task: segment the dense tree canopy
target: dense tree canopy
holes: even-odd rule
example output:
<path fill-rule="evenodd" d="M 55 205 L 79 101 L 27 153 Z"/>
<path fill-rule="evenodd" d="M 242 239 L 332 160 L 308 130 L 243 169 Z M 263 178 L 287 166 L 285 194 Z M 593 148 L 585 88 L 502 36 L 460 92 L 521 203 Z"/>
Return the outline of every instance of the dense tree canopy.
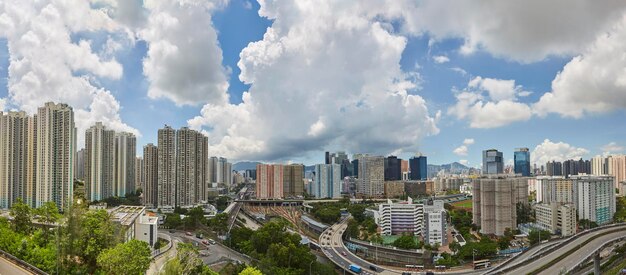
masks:
<path fill-rule="evenodd" d="M 415 240 L 414 236 L 408 235 L 402 235 L 393 242 L 393 246 L 403 249 L 418 249 L 419 247 L 418 243 Z"/>
<path fill-rule="evenodd" d="M 147 242 L 136 240 L 132 240 L 125 243 L 121 243 L 112 248 L 107 249 L 98 255 L 97 260 L 98 265 L 106 274 L 117 275 L 129 274 L 134 275 L 140 275 L 145 273 L 149 267 L 151 260 L 151 251 Z"/>

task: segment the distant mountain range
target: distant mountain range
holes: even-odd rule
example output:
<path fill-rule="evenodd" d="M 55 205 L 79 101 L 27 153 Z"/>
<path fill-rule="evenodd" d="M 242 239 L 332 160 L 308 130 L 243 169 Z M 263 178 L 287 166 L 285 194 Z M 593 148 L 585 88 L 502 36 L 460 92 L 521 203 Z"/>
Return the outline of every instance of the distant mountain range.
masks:
<path fill-rule="evenodd" d="M 427 168 L 429 177 L 433 177 L 437 175 L 440 171 L 444 170 L 448 173 L 453 174 L 458 174 L 463 173 L 469 171 L 470 168 L 462 164 L 457 162 L 452 163 L 439 165 L 432 164 L 428 164 Z M 256 169 L 256 165 L 262 163 L 260 162 L 243 161 L 245 162 L 238 162 L 233 165 L 232 170 L 239 171 L 251 169 Z M 309 166 L 305 166 L 305 171 L 314 171 L 314 165 Z"/>
<path fill-rule="evenodd" d="M 262 163 L 260 162 L 255 162 L 245 161 L 243 162 L 238 162 L 234 164 L 233 163 L 232 169 L 236 171 L 240 171 L 252 169 L 256 169 L 256 165 Z"/>
<path fill-rule="evenodd" d="M 440 171 L 445 170 L 445 172 L 449 173 L 450 174 L 460 174 L 466 172 L 470 170 L 470 168 L 462 164 L 457 162 L 452 162 L 454 163 L 440 165 L 428 164 L 427 171 L 428 169 L 428 177 L 431 178 L 436 176 Z"/>

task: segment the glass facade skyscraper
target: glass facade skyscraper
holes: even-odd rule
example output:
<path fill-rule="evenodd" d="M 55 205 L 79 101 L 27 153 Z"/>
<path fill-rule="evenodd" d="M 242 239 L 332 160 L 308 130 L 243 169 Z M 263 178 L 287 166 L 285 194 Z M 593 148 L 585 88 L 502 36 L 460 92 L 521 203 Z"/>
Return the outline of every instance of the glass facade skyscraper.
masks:
<path fill-rule="evenodd" d="M 515 174 L 521 174 L 521 175 L 526 177 L 530 176 L 530 153 L 528 148 L 518 148 L 514 153 L 514 168 Z"/>
<path fill-rule="evenodd" d="M 495 149 L 483 150 L 483 161 L 482 174 L 503 174 L 503 153 Z"/>
<path fill-rule="evenodd" d="M 409 159 L 409 160 L 410 175 L 409 176 L 410 180 L 426 180 L 428 176 L 427 175 L 427 157 L 425 156 L 416 156 Z"/>

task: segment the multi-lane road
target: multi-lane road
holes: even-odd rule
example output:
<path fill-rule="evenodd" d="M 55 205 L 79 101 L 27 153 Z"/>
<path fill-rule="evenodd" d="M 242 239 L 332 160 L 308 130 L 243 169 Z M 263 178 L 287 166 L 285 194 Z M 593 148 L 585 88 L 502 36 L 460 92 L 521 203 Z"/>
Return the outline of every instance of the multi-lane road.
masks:
<path fill-rule="evenodd" d="M 319 243 L 322 250 L 327 257 L 336 264 L 347 270 L 351 264 L 356 264 L 362 268 L 361 274 L 399 274 L 396 272 L 386 270 L 359 257 L 351 253 L 344 245 L 342 239 L 342 235 L 347 227 L 348 218 L 345 218 L 339 223 L 333 225 L 324 231 L 320 236 Z M 376 271 L 372 270 L 376 268 Z"/>
<path fill-rule="evenodd" d="M 620 225 L 601 229 L 577 236 L 572 241 L 553 251 L 536 259 L 532 260 L 528 257 L 525 259 L 507 263 L 504 266 L 498 267 L 498 270 L 516 264 L 521 264 L 511 270 L 506 271 L 507 274 L 523 274 L 534 271 L 542 267 L 546 267 L 546 269 L 541 271 L 540 274 L 557 274 L 578 264 L 604 243 L 619 237 L 626 237 L 626 225 Z M 568 252 L 573 252 L 557 262 L 552 262 Z M 550 267 L 546 265 L 551 264 Z M 588 240 L 589 242 L 585 244 Z"/>

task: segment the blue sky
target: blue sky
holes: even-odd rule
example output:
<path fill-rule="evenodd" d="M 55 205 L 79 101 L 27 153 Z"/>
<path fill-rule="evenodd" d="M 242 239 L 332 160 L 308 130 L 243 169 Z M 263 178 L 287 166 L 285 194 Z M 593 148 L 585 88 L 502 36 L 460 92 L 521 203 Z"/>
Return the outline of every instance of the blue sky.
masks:
<path fill-rule="evenodd" d="M 505 35 L 498 36 L 497 31 L 511 32 L 504 27 L 477 35 L 454 27 L 444 32 L 421 21 L 420 31 L 411 31 L 410 18 L 398 19 L 402 15 L 386 14 L 364 18 L 372 26 L 382 22 L 382 30 L 392 38 L 403 38 L 406 43 L 396 64 L 400 70 L 351 66 L 354 59 L 339 60 L 336 65 L 345 66 L 344 79 L 370 69 L 374 72 L 393 71 L 392 78 L 411 73 L 410 81 L 415 87 L 406 89 L 407 93 L 423 99 L 425 111 L 413 111 L 414 105 L 398 110 L 389 105 L 373 106 L 371 117 L 358 115 L 357 111 L 339 119 L 323 112 L 311 114 L 307 102 L 340 104 L 344 99 L 343 92 L 352 82 L 333 84 L 333 74 L 320 77 L 331 82 L 317 85 L 318 81 L 306 82 L 306 73 L 317 79 L 308 69 L 310 49 L 325 53 L 341 47 L 346 32 L 310 33 L 322 42 L 318 49 L 312 39 L 299 48 L 304 54 L 299 58 L 297 49 L 287 59 L 287 39 L 293 42 L 306 41 L 307 37 L 295 37 L 299 28 L 305 29 L 319 23 L 290 18 L 286 11 L 295 7 L 276 3 L 264 14 L 259 14 L 260 4 L 254 1 L 232 0 L 220 6 L 207 8 L 206 17 L 217 35 L 217 41 L 212 41 L 208 32 L 206 39 L 221 51 L 222 62 L 204 70 L 221 66 L 228 86 L 224 91 L 229 97 L 229 102 L 215 103 L 210 100 L 183 105 L 171 96 L 179 91 L 165 91 L 166 96 L 150 96 L 149 91 L 157 86 L 144 70 L 146 60 L 154 60 L 157 68 L 173 63 L 158 63 L 158 56 L 149 54 L 150 48 L 171 38 L 172 33 L 151 38 L 145 33 L 152 21 L 143 22 L 141 27 L 133 27 L 131 23 L 114 30 L 71 32 L 71 44 L 89 41 L 92 53 L 100 58 L 100 63 L 82 70 L 69 66 L 73 77 L 88 76 L 91 86 L 108 91 L 119 105 L 118 110 L 102 115 L 87 103 L 77 109 L 86 109 L 89 119 L 108 118 L 113 128 L 134 131 L 139 134 L 138 145 L 156 142 L 157 129 L 167 124 L 177 128 L 190 125 L 208 134 L 215 153 L 240 160 L 292 161 L 310 164 L 323 161 L 323 150 L 346 150 L 351 153 L 369 152 L 379 154 L 395 153 L 406 159 L 418 150 L 429 157 L 429 162 L 438 164 L 459 161 L 474 166 L 480 165 L 480 151 L 494 147 L 504 152 L 506 160 L 512 159 L 514 147 L 526 147 L 536 151 L 537 161 L 623 152 L 626 134 L 623 87 L 604 87 L 596 83 L 607 79 L 590 79 L 583 83 L 563 70 L 578 55 L 591 62 L 605 51 L 601 43 L 616 43 L 619 50 L 623 41 L 597 38 L 611 30 L 620 39 L 622 20 L 612 7 L 606 7 L 606 22 L 591 17 L 588 30 L 581 30 L 580 40 L 556 47 L 554 42 L 541 37 L 525 52 L 506 45 Z M 517 119 L 499 118 L 508 121 L 497 127 L 475 126 L 470 115 L 451 110 L 459 101 L 458 94 L 465 93 L 481 96 L 481 102 L 498 103 L 488 86 L 472 86 L 470 82 L 479 78 L 497 82 L 514 80 L 508 100 L 528 112 Z M 9 50 L 12 39 L 19 40 L 25 34 L 0 32 L 0 97 L 8 100 L 5 109 L 26 108 L 26 103 L 14 96 L 23 92 L 20 87 L 9 85 L 9 77 L 20 83 L 24 78 L 8 74 L 11 57 L 19 61 L 20 55 L 31 57 L 33 63 L 42 62 L 27 50 Z M 563 71 L 563 87 L 594 85 L 608 90 L 587 91 L 619 103 L 604 101 L 601 108 L 571 104 L 566 91 L 556 90 L 553 81 Z M 352 122 L 363 119 L 375 121 L 381 115 L 394 122 L 393 112 L 415 115 L 385 128 L 374 123 L 365 135 L 362 128 L 350 129 Z M 154 15 L 158 12 L 175 16 L 197 16 L 183 7 L 165 7 L 142 7 L 142 14 Z M 271 117 L 267 108 L 274 109 L 282 120 L 276 123 L 263 122 L 265 129 L 255 129 L 254 119 Z M 115 60 L 123 69 L 122 74 L 98 72 L 94 67 L 103 67 L 107 60 Z M 183 71 L 192 74 L 200 65 L 187 66 L 181 61 L 180 68 L 157 76 L 163 77 Z M 212 49 L 193 48 L 195 54 L 213 60 L 220 54 Z M 546 93 L 559 94 L 559 100 L 535 107 Z M 317 102 L 316 93 L 337 87 L 325 101 Z M 263 39 L 269 28 L 273 28 L 282 40 Z M 104 53 L 111 40 L 120 44 L 110 55 Z M 282 44 L 282 57 L 274 57 L 270 48 Z M 590 71 L 585 75 L 593 76 L 594 64 L 574 64 Z M 453 153 L 467 139 L 473 139 L 465 145 L 467 154 Z M 272 105 L 262 97 L 286 98 L 290 98 Z M 254 99 L 244 104 L 241 96 L 248 90 Z M 194 26 L 187 26 L 184 35 L 195 37 Z M 267 47 L 249 47 L 250 42 L 264 41 Z M 384 48 L 376 50 L 362 59 L 375 58 Z M 309 10 L 299 10 L 293 15 L 307 17 Z M 63 100 L 63 88 L 58 88 L 60 94 L 49 98 Z M 562 29 L 563 36 L 575 33 L 576 29 Z M 576 116 L 568 112 L 577 108 L 586 110 Z M 446 63 L 435 62 L 436 56 L 446 56 Z M 124 18 L 112 16 L 113 21 L 125 23 Z M 470 51 L 464 51 L 469 41 L 474 41 Z M 284 93 L 272 94 L 273 85 Z M 249 74 L 240 81 L 243 67 Z M 384 141 L 385 136 L 395 136 L 393 141 Z M 548 25 L 556 19 L 542 18 Z M 134 39 L 129 39 L 125 34 L 134 32 Z M 354 83 L 355 90 L 366 84 Z M 273 127 L 278 132 L 272 135 L 268 129 Z M 616 63 L 617 69 L 626 67 L 621 63 Z M 241 119 L 251 115 L 250 123 Z M 343 58 L 328 53 L 325 57 Z M 387 21 L 385 15 L 396 19 Z M 347 11 L 369 8 L 359 7 Z M 16 89 L 10 96 L 9 89 Z M 47 96 L 45 89 L 40 95 Z"/>

